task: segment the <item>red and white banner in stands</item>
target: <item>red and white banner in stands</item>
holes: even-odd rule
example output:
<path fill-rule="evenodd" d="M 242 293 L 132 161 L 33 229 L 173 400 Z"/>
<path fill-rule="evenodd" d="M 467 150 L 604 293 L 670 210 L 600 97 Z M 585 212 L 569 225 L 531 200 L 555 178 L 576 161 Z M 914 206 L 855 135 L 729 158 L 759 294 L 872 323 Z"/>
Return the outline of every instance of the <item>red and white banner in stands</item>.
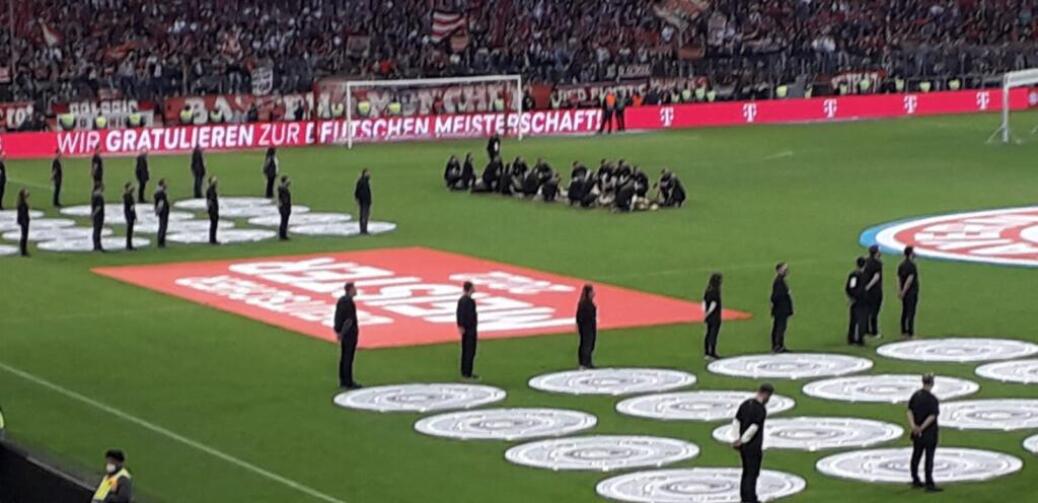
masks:
<path fill-rule="evenodd" d="M 26 120 L 32 117 L 34 110 L 34 106 L 32 102 L 8 102 L 4 103 L 0 103 L 0 130 L 18 130 Z"/>
<path fill-rule="evenodd" d="M 308 118 L 313 107 L 312 93 L 301 93 L 297 94 L 272 95 L 239 94 L 174 97 L 165 100 L 163 115 L 166 124 L 176 125 L 181 123 L 180 114 L 186 108 L 190 109 L 197 124 L 203 124 L 208 121 L 209 113 L 218 109 L 226 121 L 242 122 L 254 105 L 260 121 L 281 121 L 288 117 L 293 117 L 302 112 L 301 120 Z"/>
<path fill-rule="evenodd" d="M 631 107 L 625 111 L 626 126 L 630 130 L 644 130 L 761 124 L 837 121 L 996 111 L 1000 109 L 1001 90 L 970 90 L 966 91 L 910 94 L 891 94 L 821 98 Z M 48 158 L 58 149 L 68 156 L 88 155 L 98 148 L 103 155 L 133 154 L 146 147 L 154 153 L 184 153 L 198 145 L 207 150 L 234 150 L 280 146 L 298 146 L 345 143 L 347 128 L 344 120 L 231 124 L 135 129 L 0 134 L 0 149 L 10 158 Z M 553 136 L 594 133 L 600 126 L 601 112 L 597 109 L 540 110 L 519 115 L 497 113 L 379 118 L 354 121 L 354 141 L 361 143 L 473 138 L 486 137 L 493 133 L 512 136 L 520 129 L 526 136 Z M 1038 103 L 1038 92 L 1018 87 L 1010 92 L 1011 109 L 1023 109 Z"/>

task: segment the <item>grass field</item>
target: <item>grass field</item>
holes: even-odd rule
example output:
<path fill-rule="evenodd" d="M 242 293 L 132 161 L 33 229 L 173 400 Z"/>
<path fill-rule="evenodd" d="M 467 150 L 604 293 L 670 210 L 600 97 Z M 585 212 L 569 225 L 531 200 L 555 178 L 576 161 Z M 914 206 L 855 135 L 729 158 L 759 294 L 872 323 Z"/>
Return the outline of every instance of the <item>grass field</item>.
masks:
<path fill-rule="evenodd" d="M 596 166 L 599 158 L 625 158 L 656 174 L 661 166 L 673 167 L 690 191 L 691 202 L 682 210 L 625 215 L 446 192 L 439 182 L 448 154 L 471 150 L 482 158 L 482 141 L 282 150 L 282 171 L 293 176 L 295 200 L 316 210 L 353 212 L 352 187 L 360 167 L 373 168 L 374 219 L 398 222 L 397 232 L 368 238 L 297 238 L 289 242 L 215 247 L 184 246 L 105 255 L 36 253 L 32 259 L 0 258 L 0 397 L 12 439 L 47 453 L 80 470 L 98 471 L 105 448 L 126 449 L 142 500 L 156 502 L 319 502 L 302 485 L 348 503 L 443 501 L 482 503 L 599 502 L 593 486 L 604 474 L 552 472 L 512 466 L 503 459 L 505 442 L 457 442 L 418 435 L 411 428 L 418 415 L 383 415 L 333 408 L 337 346 L 95 275 L 92 267 L 420 245 L 675 297 L 698 299 L 711 270 L 725 273 L 725 306 L 750 312 L 754 319 L 725 324 L 718 349 L 725 356 L 768 349 L 768 297 L 774 262 L 788 260 L 797 310 L 787 341 L 792 349 L 862 354 L 875 360 L 874 372 L 936 372 L 976 380 L 983 387 L 975 397 L 1038 397 L 1036 386 L 1001 384 L 974 376 L 972 364 L 908 364 L 876 356 L 872 348 L 850 349 L 844 344 L 846 307 L 841 285 L 860 249 L 857 236 L 868 226 L 908 216 L 1034 203 L 1038 195 L 1038 143 L 1006 147 L 984 144 L 998 118 L 990 115 L 879 122 L 680 131 L 599 138 L 506 141 L 505 156 L 544 157 L 565 171 L 574 158 Z M 1037 340 L 1036 270 L 920 260 L 920 273 L 925 286 L 917 324 L 923 337 L 975 335 Z M 645 433 L 689 439 L 703 448 L 699 458 L 675 466 L 738 466 L 738 455 L 709 436 L 716 424 L 654 421 L 617 415 L 614 398 L 558 396 L 530 390 L 525 381 L 537 373 L 574 367 L 575 334 L 482 342 L 476 367 L 485 382 L 508 390 L 505 406 L 555 406 L 590 411 L 600 418 L 594 433 Z M 711 375 L 703 368 L 701 324 L 602 332 L 595 360 L 599 366 L 635 365 L 685 369 L 700 377 L 696 389 L 751 389 L 755 381 Z M 1025 459 L 1024 471 L 992 482 L 947 486 L 942 501 L 1033 501 L 1038 462 L 1019 445 L 1030 432 L 980 433 L 943 430 L 943 445 L 991 448 Z M 457 345 L 361 351 L 357 364 L 358 378 L 367 385 L 456 379 Z M 764 465 L 806 477 L 808 489 L 784 502 L 830 502 L 852 497 L 857 503 L 907 501 L 919 494 L 899 485 L 869 485 L 826 478 L 813 469 L 822 453 L 768 451 Z M 835 403 L 803 396 L 800 382 L 775 381 L 779 392 L 798 400 L 790 415 L 849 415 L 904 423 L 903 406 Z M 262 190 L 261 152 L 209 155 L 209 165 L 227 195 L 256 195 Z M 49 206 L 49 162 L 9 162 L 8 199 L 21 184 L 30 186 L 36 207 Z M 191 446 L 11 372 L 11 367 L 198 442 Z M 151 176 L 169 178 L 174 199 L 190 195 L 187 157 L 154 157 Z M 66 204 L 86 204 L 88 159 L 66 162 Z M 108 159 L 109 200 L 116 200 L 115 183 L 132 178 L 132 159 Z M 891 288 L 895 257 L 887 257 L 889 301 L 883 315 L 883 333 L 896 334 L 898 310 Z M 262 475 L 200 446 L 270 471 Z"/>

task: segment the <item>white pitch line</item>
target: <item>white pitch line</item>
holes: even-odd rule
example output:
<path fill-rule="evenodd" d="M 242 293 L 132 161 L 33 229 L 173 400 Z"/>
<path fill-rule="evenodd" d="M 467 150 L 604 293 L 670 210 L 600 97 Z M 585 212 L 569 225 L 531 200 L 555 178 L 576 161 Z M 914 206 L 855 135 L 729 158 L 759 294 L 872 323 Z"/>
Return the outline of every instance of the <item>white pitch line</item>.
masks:
<path fill-rule="evenodd" d="M 786 150 L 764 157 L 763 160 L 772 160 L 794 156 L 794 151 L 790 150 Z"/>
<path fill-rule="evenodd" d="M 225 461 L 320 500 L 332 503 L 346 503 L 345 501 L 331 496 L 262 468 L 164 428 L 129 414 L 53 383 L 29 373 L 0 362 L 1 369 L 29 381 L 47 388 L 60 394 L 86 404 L 149 430 Z"/>

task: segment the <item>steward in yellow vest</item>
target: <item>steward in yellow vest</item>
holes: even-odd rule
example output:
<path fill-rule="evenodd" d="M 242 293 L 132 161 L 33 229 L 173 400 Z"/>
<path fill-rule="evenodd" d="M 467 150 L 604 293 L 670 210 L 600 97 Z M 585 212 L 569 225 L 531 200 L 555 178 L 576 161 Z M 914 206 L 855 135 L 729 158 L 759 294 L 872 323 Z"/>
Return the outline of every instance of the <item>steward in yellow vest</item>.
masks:
<path fill-rule="evenodd" d="M 132 479 L 130 474 L 124 466 L 125 457 L 121 450 L 110 450 L 105 453 L 106 463 L 106 473 L 93 496 L 92 503 L 132 503 Z"/>

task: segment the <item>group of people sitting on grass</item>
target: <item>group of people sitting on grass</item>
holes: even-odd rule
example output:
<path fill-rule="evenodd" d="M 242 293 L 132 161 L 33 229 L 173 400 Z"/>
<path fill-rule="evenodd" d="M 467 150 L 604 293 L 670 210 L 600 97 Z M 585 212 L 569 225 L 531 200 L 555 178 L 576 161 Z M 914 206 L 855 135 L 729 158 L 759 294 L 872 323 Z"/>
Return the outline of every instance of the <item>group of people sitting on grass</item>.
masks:
<path fill-rule="evenodd" d="M 548 202 L 567 201 L 571 206 L 586 208 L 603 207 L 625 212 L 661 208 L 681 208 L 687 197 L 686 191 L 677 176 L 667 169 L 662 170 L 658 182 L 650 186 L 649 176 L 645 172 L 621 159 L 614 163 L 603 158 L 597 170 L 590 169 L 578 161 L 573 161 L 568 186 L 563 186 L 560 174 L 540 157 L 531 169 L 521 155 L 509 163 L 504 163 L 499 155 L 494 155 L 478 177 L 476 173 L 472 154 L 468 153 L 462 161 L 454 154 L 448 159 L 443 176 L 447 188 L 456 191 L 469 191 L 473 193 L 492 193 Z"/>

